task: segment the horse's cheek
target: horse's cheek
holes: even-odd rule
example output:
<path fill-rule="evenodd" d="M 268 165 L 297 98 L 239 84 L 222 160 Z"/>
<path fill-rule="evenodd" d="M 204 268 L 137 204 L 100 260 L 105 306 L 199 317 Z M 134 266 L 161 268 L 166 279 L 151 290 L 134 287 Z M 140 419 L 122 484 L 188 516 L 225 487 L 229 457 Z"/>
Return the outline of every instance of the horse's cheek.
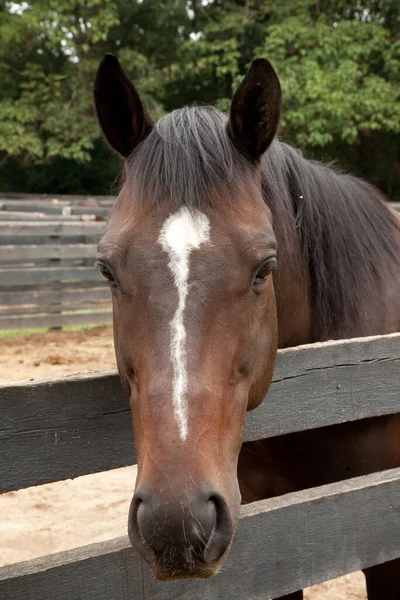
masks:
<path fill-rule="evenodd" d="M 257 407 L 263 400 L 267 392 L 271 382 L 275 366 L 278 343 L 277 318 L 275 296 L 273 288 L 272 278 L 269 279 L 267 290 L 264 301 L 263 312 L 261 320 L 258 324 L 258 333 L 253 348 L 252 364 L 254 365 L 253 378 L 250 387 L 247 410 L 251 410 Z"/>

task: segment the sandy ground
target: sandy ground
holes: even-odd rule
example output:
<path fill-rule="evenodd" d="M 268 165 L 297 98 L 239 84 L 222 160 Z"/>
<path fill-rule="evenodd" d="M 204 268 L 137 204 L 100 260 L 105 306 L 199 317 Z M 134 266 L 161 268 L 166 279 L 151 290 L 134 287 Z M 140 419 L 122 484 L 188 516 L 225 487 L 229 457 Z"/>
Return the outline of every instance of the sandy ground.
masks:
<path fill-rule="evenodd" d="M 113 343 L 112 326 L 74 331 L 52 331 L 12 337 L 0 338 L 0 384 L 9 383 L 14 381 L 43 378 L 85 372 L 108 370 L 116 367 Z"/>
<path fill-rule="evenodd" d="M 136 474 L 135 466 L 54 483 L 0 495 L 0 565 L 10 564 L 87 544 L 125 535 L 128 509 Z M 33 334 L 9 338 L 0 338 L 0 383 L 84 372 L 105 370 L 115 367 L 111 326 L 76 332 L 63 332 L 55 331 L 44 334 Z M 366 600 L 364 579 L 361 573 L 356 573 L 307 589 L 304 600 Z"/>

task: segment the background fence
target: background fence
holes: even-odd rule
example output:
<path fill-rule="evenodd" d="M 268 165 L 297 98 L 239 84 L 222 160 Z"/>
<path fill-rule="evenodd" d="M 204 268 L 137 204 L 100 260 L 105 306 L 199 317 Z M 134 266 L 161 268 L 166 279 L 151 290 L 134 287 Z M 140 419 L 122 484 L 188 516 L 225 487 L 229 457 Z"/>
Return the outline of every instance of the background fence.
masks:
<path fill-rule="evenodd" d="M 147 568 L 130 548 L 127 538 L 123 537 L 0 569 L 0 600 L 83 600 L 261 600 L 282 595 L 353 571 L 400 557 L 400 472 L 398 468 L 242 506 L 239 525 L 227 564 L 215 579 L 200 582 L 184 581 L 162 583 L 152 580 Z M 129 404 L 121 388 L 115 371 L 98 375 L 76 376 L 0 387 L 0 458 L 1 492 L 127 465 L 134 462 Z M 387 336 L 322 343 L 279 351 L 273 383 L 263 404 L 247 415 L 244 437 L 247 441 L 400 412 L 400 333 Z"/>
<path fill-rule="evenodd" d="M 97 243 L 103 234 L 107 217 L 114 197 L 60 196 L 9 194 L 0 198 L 0 329 L 11 329 L 86 324 L 105 324 L 112 321 L 110 293 L 99 272 L 94 269 Z M 400 211 L 400 204 L 391 205 Z"/>
<path fill-rule="evenodd" d="M 44 327 L 59 327 L 65 325 L 111 323 L 111 306 L 110 293 L 99 272 L 94 267 L 97 243 L 103 234 L 107 217 L 113 201 L 112 197 L 65 196 L 57 198 L 30 196 L 14 194 L 0 198 L 0 329 Z"/>

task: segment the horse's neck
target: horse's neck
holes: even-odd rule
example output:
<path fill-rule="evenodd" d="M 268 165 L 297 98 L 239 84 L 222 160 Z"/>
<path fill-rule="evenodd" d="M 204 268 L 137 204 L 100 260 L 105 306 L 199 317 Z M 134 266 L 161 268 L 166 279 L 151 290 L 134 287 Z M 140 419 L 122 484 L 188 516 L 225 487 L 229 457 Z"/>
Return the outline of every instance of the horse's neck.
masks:
<path fill-rule="evenodd" d="M 362 317 L 353 327 L 336 331 L 323 338 L 317 338 L 314 333 L 312 307 L 312 291 L 308 266 L 300 263 L 295 256 L 290 256 L 290 251 L 280 262 L 280 267 L 274 275 L 274 283 L 277 306 L 278 320 L 278 344 L 280 348 L 293 346 L 331 339 L 358 337 L 387 334 L 400 331 L 400 275 L 387 281 L 384 292 L 384 296 L 379 305 L 370 302 L 370 298 L 364 297 L 358 299 L 362 309 L 361 313 Z M 300 253 L 300 248 L 293 248 L 291 252 Z M 278 247 L 287 240 L 278 240 Z M 399 223 L 400 232 L 400 215 L 395 213 Z"/>

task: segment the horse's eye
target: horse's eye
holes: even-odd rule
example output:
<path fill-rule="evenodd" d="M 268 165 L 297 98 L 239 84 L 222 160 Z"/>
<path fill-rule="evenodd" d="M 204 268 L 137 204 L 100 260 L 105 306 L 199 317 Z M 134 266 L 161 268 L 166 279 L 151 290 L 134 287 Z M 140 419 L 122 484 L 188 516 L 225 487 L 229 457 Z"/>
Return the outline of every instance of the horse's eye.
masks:
<path fill-rule="evenodd" d="M 109 283 L 115 283 L 114 277 L 106 266 L 102 264 L 99 264 L 99 269 L 101 273 L 105 280 Z"/>
<path fill-rule="evenodd" d="M 259 268 L 254 277 L 253 282 L 254 286 L 260 285 L 266 282 L 272 270 L 277 269 L 277 262 L 276 258 L 270 258 L 263 263 Z"/>

